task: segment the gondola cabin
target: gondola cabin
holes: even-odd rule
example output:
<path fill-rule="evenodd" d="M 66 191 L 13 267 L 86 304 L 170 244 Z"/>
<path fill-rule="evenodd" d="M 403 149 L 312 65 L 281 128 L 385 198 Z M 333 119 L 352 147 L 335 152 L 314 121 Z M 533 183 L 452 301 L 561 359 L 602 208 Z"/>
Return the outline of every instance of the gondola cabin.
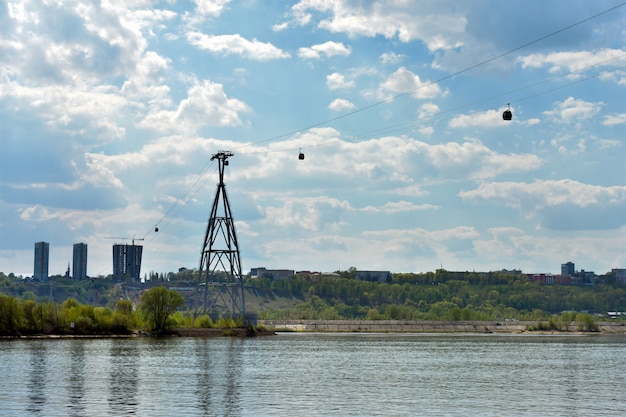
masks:
<path fill-rule="evenodd" d="M 299 160 L 304 160 L 305 158 L 304 152 L 303 154 L 300 150 L 298 157 Z"/>
<path fill-rule="evenodd" d="M 512 113 L 510 110 L 510 106 L 502 113 L 503 120 L 508 121 L 512 120 Z"/>

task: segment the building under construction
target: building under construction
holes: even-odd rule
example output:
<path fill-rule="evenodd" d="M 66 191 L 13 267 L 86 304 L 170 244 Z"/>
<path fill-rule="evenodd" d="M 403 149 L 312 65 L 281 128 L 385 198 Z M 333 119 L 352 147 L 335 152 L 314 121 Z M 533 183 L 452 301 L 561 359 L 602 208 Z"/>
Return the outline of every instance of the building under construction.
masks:
<path fill-rule="evenodd" d="M 143 246 L 134 244 L 134 241 L 133 244 L 113 244 L 113 278 L 120 280 L 129 280 L 139 282 L 140 278 L 142 256 Z"/>

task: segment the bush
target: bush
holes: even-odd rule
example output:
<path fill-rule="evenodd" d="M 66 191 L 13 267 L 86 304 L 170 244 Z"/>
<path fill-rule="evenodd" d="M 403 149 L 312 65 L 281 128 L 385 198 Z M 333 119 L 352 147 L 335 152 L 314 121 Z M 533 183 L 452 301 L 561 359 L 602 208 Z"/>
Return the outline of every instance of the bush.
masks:
<path fill-rule="evenodd" d="M 197 318 L 196 319 L 194 323 L 194 327 L 201 328 L 211 328 L 215 327 L 215 325 L 212 320 L 208 315 L 202 315 Z"/>

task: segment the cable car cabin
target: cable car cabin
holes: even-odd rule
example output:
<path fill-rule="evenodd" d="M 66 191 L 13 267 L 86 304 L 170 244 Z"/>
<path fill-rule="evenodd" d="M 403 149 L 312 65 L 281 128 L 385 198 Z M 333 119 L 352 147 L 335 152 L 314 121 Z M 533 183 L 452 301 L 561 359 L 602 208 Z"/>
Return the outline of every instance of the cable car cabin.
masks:
<path fill-rule="evenodd" d="M 304 160 L 305 158 L 305 157 L 304 153 L 300 152 L 298 156 L 299 161 L 300 160 Z"/>
<path fill-rule="evenodd" d="M 512 112 L 508 109 L 504 111 L 502 115 L 503 119 L 503 120 L 508 121 L 512 120 Z"/>

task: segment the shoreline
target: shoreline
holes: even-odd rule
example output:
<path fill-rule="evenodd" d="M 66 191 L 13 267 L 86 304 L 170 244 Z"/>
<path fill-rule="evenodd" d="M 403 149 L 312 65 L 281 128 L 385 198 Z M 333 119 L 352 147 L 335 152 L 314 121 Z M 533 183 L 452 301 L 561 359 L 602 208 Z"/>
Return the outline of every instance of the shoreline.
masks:
<path fill-rule="evenodd" d="M 148 332 L 137 331 L 127 334 L 45 334 L 23 335 L 6 335 L 0 336 L 0 340 L 7 339 L 99 339 L 106 338 L 119 339 L 149 337 L 195 337 L 204 338 L 235 337 L 240 338 L 272 336 L 279 332 L 312 333 L 392 333 L 465 334 L 520 334 L 589 335 L 604 335 L 626 336 L 626 322 L 597 322 L 598 331 L 580 331 L 576 322 L 571 323 L 568 330 L 529 330 L 530 327 L 537 325 L 538 321 L 403 321 L 383 320 L 379 321 L 357 320 L 258 320 L 256 329 L 242 328 L 174 328 L 167 334 L 159 336 L 153 335 Z"/>
<path fill-rule="evenodd" d="M 577 323 L 573 322 L 569 325 L 569 330 L 529 330 L 530 327 L 537 325 L 538 321 L 419 321 L 383 320 L 379 321 L 357 320 L 259 320 L 257 324 L 274 331 L 303 332 L 351 332 L 406 333 L 496 333 L 509 334 L 513 333 L 540 334 L 561 334 L 566 335 L 571 334 L 626 335 L 626 322 L 597 322 L 598 331 L 579 331 Z"/>

